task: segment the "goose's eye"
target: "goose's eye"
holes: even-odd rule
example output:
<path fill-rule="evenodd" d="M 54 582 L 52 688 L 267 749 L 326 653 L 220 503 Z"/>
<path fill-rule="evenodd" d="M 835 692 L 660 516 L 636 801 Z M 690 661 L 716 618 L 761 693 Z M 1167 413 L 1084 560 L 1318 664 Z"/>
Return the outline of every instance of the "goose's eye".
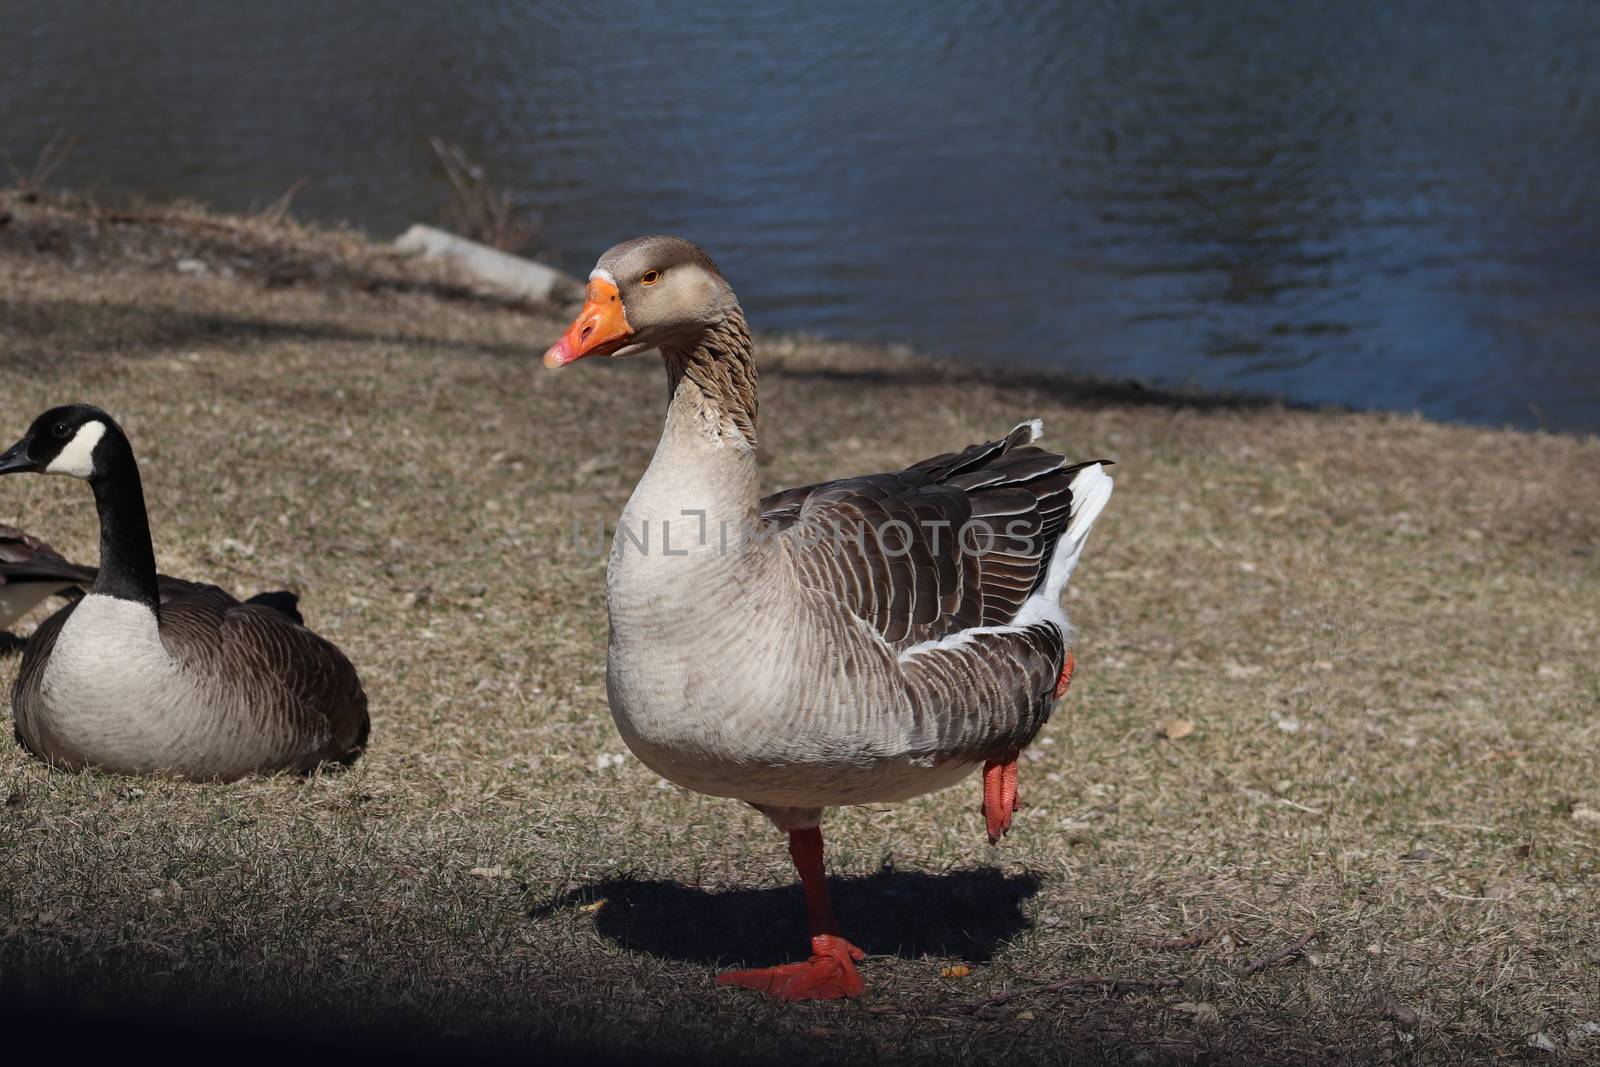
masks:
<path fill-rule="evenodd" d="M 660 278 L 662 274 L 658 271 L 653 269 L 645 272 L 641 277 L 640 281 L 642 285 L 649 286 L 655 284 Z"/>
<path fill-rule="evenodd" d="M 56 424 L 52 427 L 52 431 L 53 436 L 59 439 L 65 439 L 69 437 L 70 433 L 70 427 L 64 421 Z"/>

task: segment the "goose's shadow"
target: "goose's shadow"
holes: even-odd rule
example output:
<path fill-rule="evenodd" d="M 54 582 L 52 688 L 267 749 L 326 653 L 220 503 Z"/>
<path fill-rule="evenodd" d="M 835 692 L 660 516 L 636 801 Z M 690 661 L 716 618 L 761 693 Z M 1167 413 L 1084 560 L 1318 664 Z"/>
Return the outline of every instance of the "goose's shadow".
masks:
<path fill-rule="evenodd" d="M 800 886 L 722 890 L 709 890 L 664 880 L 646 880 L 624 875 L 582 887 L 530 910 L 535 919 L 566 908 L 604 901 L 594 912 L 595 927 L 603 936 L 632 951 L 699 964 L 763 966 L 792 960 L 804 952 L 808 935 Z M 1041 887 L 1039 878 L 1031 874 L 1008 875 L 995 868 L 966 869 L 934 874 L 886 867 L 871 875 L 828 879 L 843 935 L 870 954 L 916 958 L 926 955 L 949 956 L 982 963 L 992 959 L 1000 947 L 1029 925 L 1021 905 Z"/>

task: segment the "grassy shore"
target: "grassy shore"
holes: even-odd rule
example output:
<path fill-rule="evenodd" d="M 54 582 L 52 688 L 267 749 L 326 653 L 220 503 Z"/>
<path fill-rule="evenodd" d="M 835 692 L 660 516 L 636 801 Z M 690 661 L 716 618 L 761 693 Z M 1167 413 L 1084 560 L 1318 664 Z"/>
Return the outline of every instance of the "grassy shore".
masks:
<path fill-rule="evenodd" d="M 664 376 L 654 359 L 595 361 L 551 374 L 535 358 L 561 327 L 560 315 L 500 305 L 357 237 L 171 208 L 124 212 L 0 196 L 0 447 L 49 404 L 85 398 L 116 413 L 139 450 L 162 569 L 236 589 L 297 588 L 310 624 L 350 653 L 372 698 L 373 747 L 351 773 L 206 787 L 51 771 L 7 744 L 0 767 L 0 988 L 64 998 L 80 1012 L 205 1010 L 346 1030 L 368 1028 L 668 1056 L 703 1049 L 748 1058 L 1285 1063 L 1600 1058 L 1600 442 L 1157 393 L 937 363 L 878 348 L 761 338 L 763 473 L 770 488 L 898 466 L 1042 416 L 1051 446 L 1117 460 L 1117 491 L 1075 579 L 1068 606 L 1081 630 L 1078 679 L 1022 770 L 1023 812 L 1001 848 L 986 844 L 974 784 L 897 807 L 837 810 L 827 820 L 837 907 L 848 935 L 870 953 L 862 1002 L 791 1006 L 712 986 L 717 968 L 790 959 L 804 948 L 804 913 L 780 837 L 750 808 L 671 789 L 624 752 L 605 705 L 604 565 L 593 530 L 618 515 L 660 432 Z M 87 561 L 97 552 L 92 500 L 79 482 L 23 477 L 0 480 L 0 515 Z M 1130 980 L 1032 990 L 1087 975 Z"/>

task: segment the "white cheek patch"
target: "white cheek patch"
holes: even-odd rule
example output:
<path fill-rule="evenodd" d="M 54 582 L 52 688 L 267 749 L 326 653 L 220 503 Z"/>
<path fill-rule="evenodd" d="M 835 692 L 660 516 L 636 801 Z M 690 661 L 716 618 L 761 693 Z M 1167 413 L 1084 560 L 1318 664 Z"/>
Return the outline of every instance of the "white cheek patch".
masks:
<path fill-rule="evenodd" d="M 74 436 L 45 469 L 45 473 L 67 475 L 85 479 L 90 478 L 93 472 L 93 452 L 107 430 L 105 424 L 96 419 L 81 426 Z"/>
<path fill-rule="evenodd" d="M 618 287 L 614 277 L 608 270 L 596 267 L 589 275 L 589 280 L 603 280 L 614 287 Z"/>

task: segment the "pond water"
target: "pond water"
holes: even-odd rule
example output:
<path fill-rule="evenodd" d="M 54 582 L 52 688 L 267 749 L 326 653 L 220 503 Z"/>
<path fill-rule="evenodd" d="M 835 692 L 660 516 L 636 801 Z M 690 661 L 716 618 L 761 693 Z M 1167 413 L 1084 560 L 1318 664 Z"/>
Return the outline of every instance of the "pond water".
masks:
<path fill-rule="evenodd" d="M 768 3 L 663 0 L 643 5 L 63 2 L 0 2 L 0 147 L 21 169 L 58 129 L 81 137 L 57 182 L 70 188 L 196 198 L 228 210 L 266 203 L 304 177 L 297 214 L 352 222 L 381 237 L 441 216 L 447 187 L 426 138 L 437 133 L 485 163 L 543 223 L 533 252 L 579 274 L 610 242 L 644 232 L 681 232 L 713 252 L 759 327 L 901 342 L 964 360 L 1000 362 L 1569 431 L 1600 431 L 1600 3 L 1166 2 Z"/>

